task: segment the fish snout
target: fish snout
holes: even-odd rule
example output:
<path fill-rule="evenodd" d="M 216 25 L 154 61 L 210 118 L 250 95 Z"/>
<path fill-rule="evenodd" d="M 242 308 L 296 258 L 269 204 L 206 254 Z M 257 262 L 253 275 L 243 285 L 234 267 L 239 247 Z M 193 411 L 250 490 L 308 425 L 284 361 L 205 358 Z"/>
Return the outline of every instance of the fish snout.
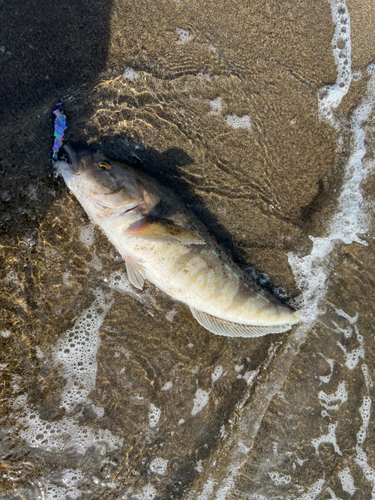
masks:
<path fill-rule="evenodd" d="M 79 159 L 79 155 L 75 148 L 71 145 L 65 145 L 62 147 L 62 151 L 65 158 L 55 162 L 54 166 L 62 177 L 66 180 L 73 175 L 79 175 L 79 166 L 80 162 Z"/>
<path fill-rule="evenodd" d="M 65 145 L 62 148 L 67 158 L 67 162 L 64 162 L 69 165 L 71 172 L 72 173 L 76 174 L 78 170 L 79 164 L 80 163 L 79 154 L 75 147 L 69 144 Z"/>

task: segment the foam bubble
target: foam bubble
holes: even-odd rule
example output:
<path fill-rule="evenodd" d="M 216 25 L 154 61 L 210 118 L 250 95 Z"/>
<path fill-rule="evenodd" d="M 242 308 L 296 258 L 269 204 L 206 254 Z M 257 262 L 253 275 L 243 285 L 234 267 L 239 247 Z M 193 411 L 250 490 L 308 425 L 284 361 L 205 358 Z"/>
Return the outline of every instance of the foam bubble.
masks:
<path fill-rule="evenodd" d="M 367 389 L 369 392 L 373 387 L 373 383 L 369 372 L 368 367 L 364 362 L 361 367 L 363 372 Z"/>
<path fill-rule="evenodd" d="M 138 500 L 153 500 L 155 497 L 157 493 L 156 489 L 151 485 L 150 486 L 149 484 L 145 486 L 140 493 L 135 495 L 135 498 Z"/>
<path fill-rule="evenodd" d="M 269 472 L 268 474 L 274 484 L 277 486 L 285 485 L 290 483 L 291 481 L 291 476 L 282 474 L 276 471 L 272 472 Z"/>
<path fill-rule="evenodd" d="M 326 86 L 319 94 L 318 104 L 320 116 L 334 126 L 338 127 L 333 114 L 333 110 L 337 108 L 348 91 L 352 80 L 351 65 L 351 49 L 350 26 L 350 17 L 344 0 L 330 0 L 332 20 L 335 25 L 335 31 L 331 41 L 332 49 L 337 69 L 337 78 L 335 84 Z"/>
<path fill-rule="evenodd" d="M 205 391 L 201 389 L 197 389 L 194 400 L 194 405 L 190 415 L 194 416 L 200 412 L 208 403 L 209 401 L 209 396 L 210 392 Z"/>
<path fill-rule="evenodd" d="M 217 97 L 217 98 L 210 101 L 209 102 L 210 108 L 211 106 L 211 111 L 208 113 L 211 115 L 219 115 L 222 109 L 222 101 L 221 97 Z"/>
<path fill-rule="evenodd" d="M 322 491 L 325 480 L 323 479 L 318 479 L 313 485 L 308 488 L 307 492 L 306 492 L 296 499 L 297 500 L 314 500 Z"/>
<path fill-rule="evenodd" d="M 161 410 L 151 403 L 149 407 L 149 412 L 148 416 L 149 420 L 149 424 L 150 428 L 155 428 L 157 425 L 159 421 L 161 414 Z"/>
<path fill-rule="evenodd" d="M 243 376 L 243 378 L 246 382 L 248 386 L 251 384 L 257 374 L 258 374 L 258 370 L 255 370 L 251 371 L 247 371 Z"/>
<path fill-rule="evenodd" d="M 137 80 L 141 77 L 140 76 L 136 71 L 129 67 L 127 68 L 126 68 L 123 74 L 123 77 L 124 79 Z"/>
<path fill-rule="evenodd" d="M 80 229 L 79 240 L 83 243 L 88 246 L 92 246 L 94 242 L 94 233 L 95 227 L 94 223 L 88 223 L 90 224 L 81 227 Z"/>
<path fill-rule="evenodd" d="M 319 353 L 325 360 L 328 364 L 330 368 L 330 374 L 325 376 L 319 376 L 320 382 L 321 383 L 329 383 L 330 380 L 332 376 L 333 372 L 334 360 L 329 358 L 327 358 L 321 353 Z"/>
<path fill-rule="evenodd" d="M 342 486 L 342 489 L 352 495 L 355 493 L 356 489 L 354 485 L 354 481 L 350 471 L 349 467 L 346 467 L 345 469 L 338 473 Z"/>
<path fill-rule="evenodd" d="M 212 374 L 211 375 L 212 382 L 215 382 L 222 376 L 223 372 L 223 367 L 220 365 L 218 365 L 214 370 Z"/>
<path fill-rule="evenodd" d="M 99 429 L 97 432 L 87 426 L 81 426 L 77 424 L 77 418 L 73 417 L 65 416 L 59 420 L 54 422 L 45 421 L 41 419 L 37 411 L 33 406 L 29 404 L 26 395 L 22 395 L 17 397 L 14 403 L 14 409 L 23 409 L 23 413 L 19 416 L 19 422 L 26 427 L 20 431 L 20 437 L 26 441 L 31 448 L 41 448 L 51 452 L 67 449 L 73 449 L 78 453 L 83 454 L 90 446 L 101 446 L 104 444 L 108 449 L 112 451 L 117 449 L 123 445 L 123 440 L 116 437 L 108 430 Z"/>
<path fill-rule="evenodd" d="M 364 345 L 364 341 L 363 336 L 359 334 L 357 326 L 355 326 L 356 335 L 360 345 L 358 348 L 354 349 L 350 352 L 347 352 L 346 347 L 339 342 L 337 342 L 338 346 L 341 348 L 344 353 L 346 359 L 345 364 L 349 370 L 353 370 L 357 365 L 360 359 L 364 359 L 365 355 Z"/>
<path fill-rule="evenodd" d="M 153 459 L 150 464 L 150 468 L 151 472 L 152 472 L 159 475 L 164 475 L 166 471 L 168 464 L 168 460 L 163 459 L 163 458 L 158 457 L 154 459 Z"/>
<path fill-rule="evenodd" d="M 375 95 L 375 71 L 371 70 L 366 92 L 361 103 L 353 113 L 351 125 L 353 134 L 352 151 L 348 161 L 345 167 L 344 182 L 338 201 L 338 208 L 330 224 L 327 237 L 323 238 L 310 237 L 313 243 L 312 252 L 308 255 L 301 258 L 291 253 L 288 254 L 288 259 L 297 283 L 303 293 L 301 301 L 303 308 L 301 312 L 306 322 L 313 322 L 319 314 L 319 303 L 325 297 L 328 286 L 327 282 L 331 270 L 328 264 L 330 255 L 337 241 L 349 244 L 356 242 L 367 245 L 360 236 L 367 233 L 368 217 L 361 189 L 361 184 L 370 171 L 374 169 L 375 163 L 368 160 L 363 161 L 366 152 L 365 141 L 365 132 L 362 127 L 372 109 Z"/>
<path fill-rule="evenodd" d="M 95 386 L 97 367 L 96 355 L 100 343 L 99 330 L 104 318 L 112 303 L 111 296 L 97 289 L 95 293 L 97 298 L 89 308 L 81 314 L 74 326 L 70 329 L 60 338 L 52 351 L 55 364 L 61 366 L 63 370 L 63 375 L 66 380 L 66 384 L 62 393 L 60 406 L 65 409 L 68 414 L 72 412 L 79 405 L 85 402 L 89 393 L 93 390 Z"/>
<path fill-rule="evenodd" d="M 339 409 L 340 406 L 347 401 L 348 397 L 348 391 L 347 393 L 345 382 L 341 382 L 338 387 L 336 392 L 330 395 L 326 394 L 323 390 L 318 393 L 318 396 L 320 403 L 326 410 L 331 411 Z M 337 401 L 339 402 L 336 404 L 331 404 Z"/>
<path fill-rule="evenodd" d="M 370 397 L 369 396 L 365 396 L 363 400 L 363 403 L 359 410 L 363 423 L 362 427 L 361 427 L 359 432 L 357 434 L 357 440 L 358 444 L 364 444 L 364 442 L 366 438 L 366 433 L 368 425 L 369 425 L 370 417 L 371 406 L 372 402 Z"/>
<path fill-rule="evenodd" d="M 359 410 L 362 418 L 362 425 L 357 435 L 357 440 L 356 451 L 357 455 L 355 459 L 356 464 L 361 468 L 363 473 L 366 478 L 373 486 L 373 496 L 375 493 L 375 470 L 371 468 L 367 461 L 367 456 L 365 452 L 362 447 L 364 443 L 366 438 L 367 428 L 369 424 L 370 420 L 371 405 L 372 403 L 370 396 L 365 396 L 362 405 Z"/>
<path fill-rule="evenodd" d="M 161 389 L 162 391 L 166 391 L 170 389 L 172 386 L 173 385 L 171 381 L 168 381 L 168 383 L 167 381 Z"/>
<path fill-rule="evenodd" d="M 203 460 L 198 460 L 194 469 L 199 473 L 202 473 L 204 470 L 203 464 Z"/>
<path fill-rule="evenodd" d="M 207 481 L 203 484 L 202 492 L 200 493 L 199 498 L 201 500 L 208 500 L 210 499 L 212 494 L 213 494 L 213 490 L 216 483 L 217 482 L 212 479 L 212 476 L 210 476 Z"/>
<path fill-rule="evenodd" d="M 187 31 L 183 29 L 177 27 L 176 32 L 179 36 L 179 40 L 175 42 L 178 44 L 183 44 L 193 39 L 193 36 Z"/>
<path fill-rule="evenodd" d="M 335 432 L 338 425 L 338 421 L 334 424 L 329 424 L 328 429 L 328 433 L 325 435 L 323 435 L 316 439 L 312 440 L 312 444 L 315 448 L 317 456 L 319 453 L 319 445 L 325 443 L 332 444 L 336 453 L 337 453 L 342 456 L 342 452 L 337 444 Z"/>
<path fill-rule="evenodd" d="M 231 127 L 235 129 L 243 128 L 246 129 L 250 129 L 251 127 L 250 119 L 248 115 L 244 115 L 240 117 L 235 114 L 231 115 L 226 116 L 226 123 Z"/>
<path fill-rule="evenodd" d="M 11 336 L 11 332 L 8 330 L 4 330 L 0 332 L 0 335 L 4 338 L 9 338 Z"/>

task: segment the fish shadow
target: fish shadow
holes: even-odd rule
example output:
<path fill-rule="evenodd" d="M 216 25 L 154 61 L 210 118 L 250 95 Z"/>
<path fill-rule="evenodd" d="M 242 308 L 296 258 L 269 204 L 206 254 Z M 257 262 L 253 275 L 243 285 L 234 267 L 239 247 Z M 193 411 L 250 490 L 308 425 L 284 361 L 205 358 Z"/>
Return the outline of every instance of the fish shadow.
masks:
<path fill-rule="evenodd" d="M 216 215 L 209 210 L 201 196 L 195 192 L 195 186 L 186 180 L 186 171 L 183 167 L 194 164 L 194 160 L 183 150 L 177 147 L 170 148 L 162 152 L 142 144 L 129 137 L 110 135 L 106 135 L 101 138 L 100 142 L 92 142 L 89 147 L 94 151 L 99 150 L 115 160 L 120 161 L 125 161 L 152 176 L 161 184 L 173 191 L 177 195 L 187 208 L 193 212 L 205 226 L 211 234 L 232 257 L 235 262 L 243 269 L 260 285 L 272 293 L 282 302 L 294 307 L 294 302 L 279 285 L 275 285 L 266 275 L 247 262 L 245 253 L 241 248 L 240 242 L 225 228 Z M 88 147 L 82 143 L 74 143 L 79 147 Z"/>

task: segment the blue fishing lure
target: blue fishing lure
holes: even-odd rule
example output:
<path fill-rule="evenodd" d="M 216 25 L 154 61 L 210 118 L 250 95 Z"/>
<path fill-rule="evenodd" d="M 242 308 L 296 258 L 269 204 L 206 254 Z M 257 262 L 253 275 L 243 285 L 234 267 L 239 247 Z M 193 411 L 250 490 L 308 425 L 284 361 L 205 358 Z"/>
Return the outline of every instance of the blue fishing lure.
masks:
<path fill-rule="evenodd" d="M 53 112 L 55 117 L 54 122 L 54 136 L 53 151 L 52 160 L 57 162 L 58 157 L 58 153 L 63 143 L 64 133 L 67 127 L 66 124 L 66 117 L 63 110 L 63 105 L 61 101 L 56 104 L 56 108 Z"/>

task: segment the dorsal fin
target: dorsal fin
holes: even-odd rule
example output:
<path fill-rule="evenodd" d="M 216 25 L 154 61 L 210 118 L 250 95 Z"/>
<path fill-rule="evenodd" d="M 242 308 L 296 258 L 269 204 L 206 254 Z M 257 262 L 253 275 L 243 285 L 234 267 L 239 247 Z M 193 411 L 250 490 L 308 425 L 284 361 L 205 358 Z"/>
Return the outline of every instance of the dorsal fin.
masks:
<path fill-rule="evenodd" d="M 192 307 L 189 307 L 194 317 L 204 328 L 217 335 L 232 337 L 259 337 L 268 334 L 282 333 L 291 329 L 293 325 L 287 324 L 270 326 L 250 325 L 246 325 L 230 322 L 208 314 Z"/>
<path fill-rule="evenodd" d="M 145 277 L 145 269 L 137 260 L 132 257 L 125 255 L 124 258 L 126 265 L 127 273 L 129 281 L 133 284 L 133 286 L 139 289 L 143 289 Z"/>

